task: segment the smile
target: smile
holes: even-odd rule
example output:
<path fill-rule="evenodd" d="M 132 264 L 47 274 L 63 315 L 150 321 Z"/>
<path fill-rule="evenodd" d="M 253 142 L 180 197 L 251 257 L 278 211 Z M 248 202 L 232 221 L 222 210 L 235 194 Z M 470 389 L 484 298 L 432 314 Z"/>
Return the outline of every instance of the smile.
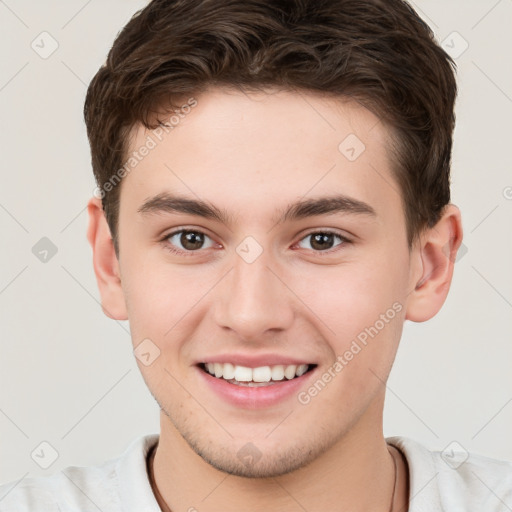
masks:
<path fill-rule="evenodd" d="M 204 371 L 218 379 L 222 379 L 232 384 L 243 386 L 255 387 L 275 384 L 284 380 L 291 380 L 300 377 L 317 365 L 310 364 L 290 365 L 269 365 L 256 367 L 254 368 L 227 363 L 203 363 L 199 365 Z"/>

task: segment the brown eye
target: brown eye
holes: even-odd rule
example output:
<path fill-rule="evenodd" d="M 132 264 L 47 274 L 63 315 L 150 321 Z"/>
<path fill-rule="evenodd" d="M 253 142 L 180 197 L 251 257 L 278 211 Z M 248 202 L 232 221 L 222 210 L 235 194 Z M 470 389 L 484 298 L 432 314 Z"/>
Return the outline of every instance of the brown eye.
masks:
<path fill-rule="evenodd" d="M 205 241 L 207 240 L 211 241 L 209 247 L 213 246 L 213 241 L 206 235 L 200 231 L 188 230 L 179 230 L 168 235 L 165 240 L 169 242 L 170 245 L 174 247 L 177 252 L 190 252 L 205 248 Z"/>
<path fill-rule="evenodd" d="M 299 246 L 306 248 L 310 248 L 317 252 L 321 251 L 325 251 L 337 246 L 349 241 L 340 235 L 336 233 L 325 231 L 327 232 L 318 232 L 310 233 L 299 242 Z M 309 239 L 310 247 L 305 247 L 300 244 Z M 336 239 L 340 240 L 340 243 L 334 244 Z"/>
<path fill-rule="evenodd" d="M 204 242 L 204 235 L 199 233 L 193 232 L 182 232 L 180 238 L 180 242 L 185 249 L 190 250 L 195 250 L 201 248 Z"/>

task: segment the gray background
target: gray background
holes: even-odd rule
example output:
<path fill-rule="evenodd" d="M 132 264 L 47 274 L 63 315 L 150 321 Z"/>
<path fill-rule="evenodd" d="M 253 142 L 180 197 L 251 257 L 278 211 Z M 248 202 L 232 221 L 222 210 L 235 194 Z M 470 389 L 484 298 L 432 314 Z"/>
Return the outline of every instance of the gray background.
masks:
<path fill-rule="evenodd" d="M 145 2 L 133 0 L 14 1 L 0 1 L 0 58 L 1 165 L 0 216 L 2 244 L 0 271 L 1 354 L 0 361 L 0 482 L 53 473 L 69 465 L 94 465 L 120 454 L 136 436 L 159 430 L 158 408 L 140 376 L 132 351 L 127 322 L 114 322 L 102 314 L 92 264 L 92 253 L 85 236 L 87 222 L 86 203 L 95 188 L 82 112 L 87 84 L 102 63 L 118 31 Z M 408 435 L 432 448 L 442 449 L 454 441 L 467 450 L 497 458 L 512 459 L 512 335 L 512 172 L 512 74 L 510 63 L 512 44 L 512 0 L 419 0 L 413 5 L 457 57 L 460 90 L 453 160 L 453 202 L 462 209 L 465 238 L 450 294 L 440 314 L 424 324 L 406 323 L 403 340 L 389 383 L 385 417 L 385 435 Z M 41 253 L 45 236 L 57 247 L 56 255 Z M 51 49 L 58 44 L 53 54 L 40 56 Z"/>

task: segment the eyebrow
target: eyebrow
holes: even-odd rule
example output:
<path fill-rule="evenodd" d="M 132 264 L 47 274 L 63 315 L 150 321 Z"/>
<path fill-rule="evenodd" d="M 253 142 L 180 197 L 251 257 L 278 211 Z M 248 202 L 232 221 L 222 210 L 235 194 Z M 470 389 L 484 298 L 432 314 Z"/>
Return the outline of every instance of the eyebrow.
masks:
<path fill-rule="evenodd" d="M 276 222 L 279 224 L 291 220 L 298 220 L 319 215 L 323 215 L 339 213 L 362 215 L 377 217 L 375 210 L 365 202 L 343 195 L 330 196 L 296 201 L 288 205 Z M 226 210 L 220 209 L 204 201 L 174 195 L 164 192 L 146 200 L 137 211 L 142 214 L 156 214 L 167 213 L 190 214 L 217 221 L 228 225 L 232 222 L 233 218 Z"/>

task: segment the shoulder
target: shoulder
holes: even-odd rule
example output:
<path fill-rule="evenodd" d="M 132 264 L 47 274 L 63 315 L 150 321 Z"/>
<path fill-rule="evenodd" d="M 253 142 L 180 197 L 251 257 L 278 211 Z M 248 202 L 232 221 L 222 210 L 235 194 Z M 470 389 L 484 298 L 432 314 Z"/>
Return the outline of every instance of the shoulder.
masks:
<path fill-rule="evenodd" d="M 147 510 L 153 510 L 154 501 L 145 467 L 145 456 L 150 447 L 158 440 L 158 435 L 153 434 L 137 438 L 130 444 L 123 454 L 100 465 L 88 467 L 70 466 L 50 476 L 32 477 L 25 476 L 18 480 L 0 485 L 0 512 L 85 512 L 103 510 L 111 512 L 123 512 L 128 509 L 125 505 L 125 500 L 132 501 L 129 507 L 141 505 Z"/>
<path fill-rule="evenodd" d="M 121 510 L 116 502 L 117 476 L 114 462 L 109 462 L 102 466 L 94 467 L 84 467 L 70 466 L 50 476 L 26 477 L 0 486 L 0 512 L 55 512 L 63 510 L 84 511 L 103 509 L 107 506 L 111 507 L 107 510 Z"/>
<path fill-rule="evenodd" d="M 512 506 L 512 462 L 497 460 L 469 453 L 458 443 L 452 443 L 443 451 L 432 451 L 413 440 L 401 437 L 387 438 L 388 443 L 401 450 L 407 459 L 410 477 L 410 512 L 437 510 L 448 510 L 452 512 L 482 512 L 501 512 L 510 511 Z"/>

